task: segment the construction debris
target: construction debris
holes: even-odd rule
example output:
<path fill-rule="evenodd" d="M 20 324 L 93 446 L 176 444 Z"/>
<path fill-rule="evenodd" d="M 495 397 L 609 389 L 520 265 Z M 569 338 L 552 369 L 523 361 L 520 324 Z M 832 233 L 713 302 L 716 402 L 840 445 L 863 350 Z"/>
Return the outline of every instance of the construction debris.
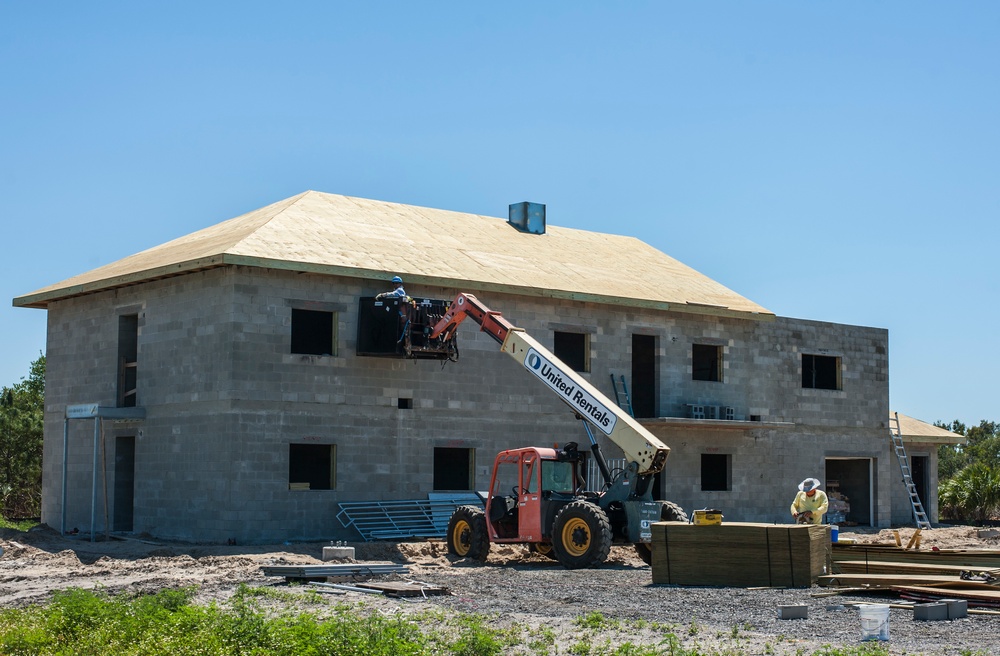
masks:
<path fill-rule="evenodd" d="M 372 582 L 360 582 L 353 585 L 310 581 L 308 585 L 316 587 L 318 591 L 344 595 L 348 592 L 355 592 L 368 594 L 383 595 L 391 597 L 423 597 L 445 595 L 450 594 L 448 588 L 415 581 L 391 582 L 378 583 Z"/>
<path fill-rule="evenodd" d="M 265 576 L 281 576 L 288 580 L 313 580 L 337 577 L 360 578 L 388 574 L 408 574 L 408 568 L 401 565 L 352 563 L 351 564 L 299 565 L 273 566 L 262 566 L 261 570 Z"/>
<path fill-rule="evenodd" d="M 941 601 L 965 603 L 968 607 L 1000 608 L 1000 550 L 944 550 L 918 551 L 913 545 L 919 546 L 919 529 L 904 548 L 899 538 L 897 545 L 833 545 L 831 574 L 819 577 L 819 585 L 857 590 L 873 590 L 892 591 L 905 599 L 926 604 Z M 920 613 L 936 617 L 934 608 L 928 607 Z"/>

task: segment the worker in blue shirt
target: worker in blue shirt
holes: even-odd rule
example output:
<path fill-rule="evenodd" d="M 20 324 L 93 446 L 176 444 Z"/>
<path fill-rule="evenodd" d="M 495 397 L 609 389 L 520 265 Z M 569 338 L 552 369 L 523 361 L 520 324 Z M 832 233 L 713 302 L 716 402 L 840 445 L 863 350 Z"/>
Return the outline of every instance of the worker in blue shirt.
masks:
<path fill-rule="evenodd" d="M 389 298 L 397 297 L 405 299 L 407 295 L 403 287 L 403 282 L 401 276 L 393 276 L 392 281 L 394 288 L 392 291 L 378 294 L 375 298 L 378 300 Z"/>

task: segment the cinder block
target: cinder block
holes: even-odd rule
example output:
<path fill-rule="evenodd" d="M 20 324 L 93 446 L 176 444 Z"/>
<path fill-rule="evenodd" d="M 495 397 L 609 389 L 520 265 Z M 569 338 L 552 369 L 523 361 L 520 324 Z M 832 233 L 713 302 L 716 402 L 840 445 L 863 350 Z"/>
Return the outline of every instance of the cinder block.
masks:
<path fill-rule="evenodd" d="M 325 561 L 341 559 L 355 559 L 355 548 L 347 546 L 323 546 L 322 560 Z"/>
<path fill-rule="evenodd" d="M 968 616 L 968 602 L 964 599 L 943 599 L 940 601 L 947 605 L 949 620 L 963 618 Z"/>
<path fill-rule="evenodd" d="M 778 608 L 778 619 L 807 619 L 808 615 L 808 605 L 780 605 Z"/>
<path fill-rule="evenodd" d="M 948 605 L 942 602 L 934 602 L 914 605 L 914 620 L 936 621 L 948 619 Z"/>

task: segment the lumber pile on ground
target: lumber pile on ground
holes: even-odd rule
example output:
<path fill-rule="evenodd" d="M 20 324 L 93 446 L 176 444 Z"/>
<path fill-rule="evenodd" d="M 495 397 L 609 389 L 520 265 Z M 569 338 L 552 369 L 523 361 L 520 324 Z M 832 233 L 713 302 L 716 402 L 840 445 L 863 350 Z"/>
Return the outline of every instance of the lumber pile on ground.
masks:
<path fill-rule="evenodd" d="M 829 526 L 791 525 L 734 522 L 715 525 L 697 525 L 679 522 L 659 522 L 652 525 L 652 583 L 699 586 L 750 587 L 808 587 L 828 570 L 831 548 Z"/>
<path fill-rule="evenodd" d="M 835 588 L 892 590 L 902 597 L 916 601 L 931 601 L 941 599 L 966 599 L 969 606 L 1000 608 L 1000 550 L 925 550 L 907 549 L 892 545 L 850 545 L 834 544 L 832 551 L 832 568 L 830 574 L 819 578 L 818 584 Z"/>

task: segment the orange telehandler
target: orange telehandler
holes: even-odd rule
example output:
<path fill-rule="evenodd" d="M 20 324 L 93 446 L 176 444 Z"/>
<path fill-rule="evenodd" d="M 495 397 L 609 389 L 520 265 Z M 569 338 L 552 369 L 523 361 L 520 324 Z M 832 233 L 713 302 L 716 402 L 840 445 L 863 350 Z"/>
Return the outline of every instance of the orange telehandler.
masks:
<path fill-rule="evenodd" d="M 571 569 L 594 567 L 604 562 L 613 544 L 632 544 L 645 562 L 650 563 L 651 524 L 657 521 L 689 521 L 686 513 L 675 503 L 653 499 L 653 479 L 663 468 L 670 449 L 630 416 L 528 334 L 482 304 L 473 294 L 459 293 L 428 336 L 444 345 L 453 342 L 459 324 L 469 316 L 501 345 L 501 351 L 507 353 L 569 405 L 587 431 L 591 452 L 603 479 L 602 492 L 587 492 L 582 465 L 586 459 L 576 443 L 567 443 L 561 448 L 527 447 L 503 451 L 496 456 L 485 511 L 477 506 L 459 506 L 450 519 L 447 532 L 448 550 L 452 554 L 485 562 L 491 543 L 521 543 Z M 611 472 L 591 427 L 622 449 L 629 463 L 624 470 Z"/>

